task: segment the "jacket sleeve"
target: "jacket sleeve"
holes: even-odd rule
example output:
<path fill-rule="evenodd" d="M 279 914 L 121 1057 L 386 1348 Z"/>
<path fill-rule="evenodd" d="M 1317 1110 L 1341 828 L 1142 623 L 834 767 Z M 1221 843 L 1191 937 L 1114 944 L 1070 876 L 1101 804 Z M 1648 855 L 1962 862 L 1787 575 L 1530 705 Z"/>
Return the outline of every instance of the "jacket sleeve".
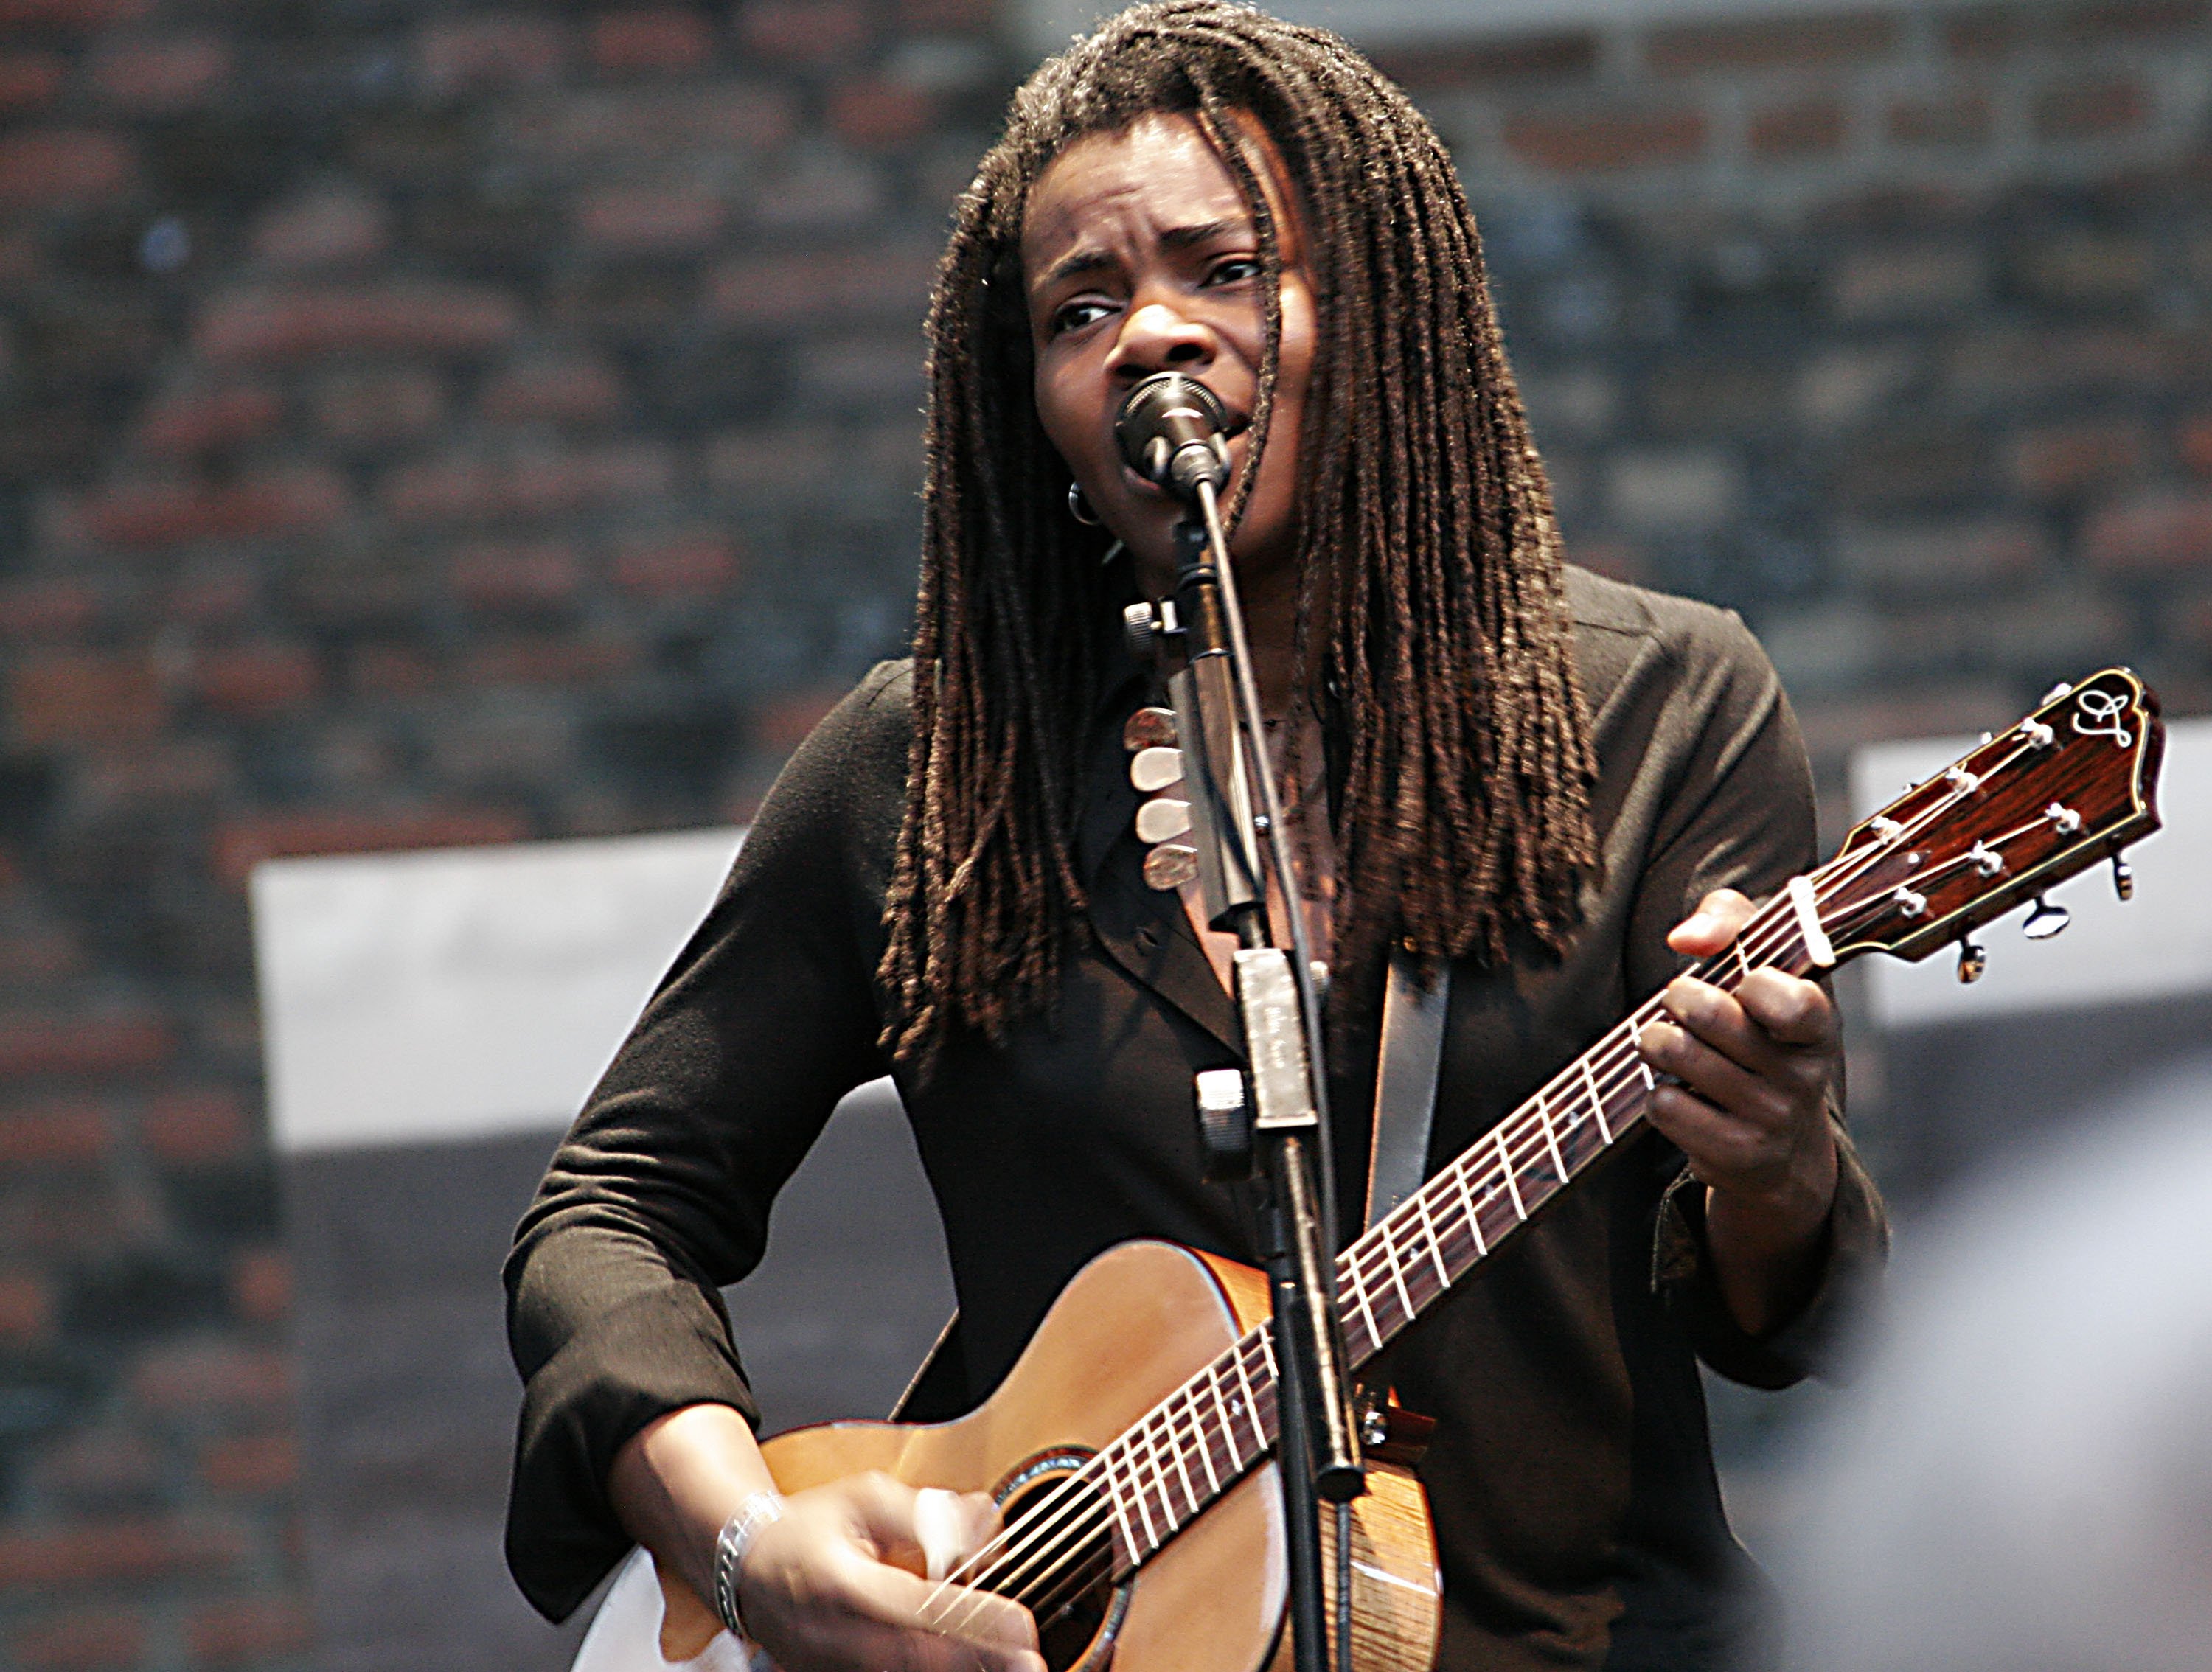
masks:
<path fill-rule="evenodd" d="M 1815 864 L 1817 842 L 1811 774 L 1794 716 L 1766 655 L 1735 615 L 1688 606 L 1673 637 L 1680 672 L 1672 729 L 1682 754 L 1678 786 L 1638 889 L 1630 958 L 1632 990 L 1651 992 L 1672 976 L 1683 962 L 1665 946 L 1665 934 L 1713 890 L 1729 886 L 1761 901 Z M 1840 1164 L 1820 1274 L 1805 1305 L 1776 1331 L 1754 1338 L 1738 1328 L 1715 1282 L 1705 1234 L 1704 1189 L 1682 1168 L 1662 1192 L 1656 1225 L 1651 1279 L 1704 1362 L 1729 1378 L 1765 1389 L 1790 1386 L 1815 1369 L 1880 1275 L 1887 1253 L 1887 1223 L 1881 1198 L 1844 1128 L 1840 1084 L 1832 1089 L 1828 1107 Z"/>
<path fill-rule="evenodd" d="M 506 1534 L 508 1564 L 526 1596 L 550 1619 L 568 1615 L 629 1546 L 606 1496 L 608 1470 L 626 1440 L 658 1415 L 692 1403 L 726 1402 L 757 1420 L 719 1292 L 758 1263 L 771 1204 L 845 1091 L 884 1072 L 874 982 L 884 877 L 903 799 L 907 685 L 901 666 L 885 664 L 847 697 L 802 745 L 771 791 L 718 899 L 671 970 L 554 1157 L 505 1267 L 510 1347 L 525 1384 Z"/>

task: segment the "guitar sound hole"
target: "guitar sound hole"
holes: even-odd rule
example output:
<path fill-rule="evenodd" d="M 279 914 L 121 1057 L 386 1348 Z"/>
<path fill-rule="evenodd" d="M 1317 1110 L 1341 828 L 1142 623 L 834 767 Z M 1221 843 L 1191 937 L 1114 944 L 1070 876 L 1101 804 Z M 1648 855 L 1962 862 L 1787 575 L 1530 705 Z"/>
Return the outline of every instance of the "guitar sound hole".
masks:
<path fill-rule="evenodd" d="M 1111 1584 L 1111 1546 L 1106 1505 L 1089 1483 L 1075 1479 L 1088 1454 L 1068 1452 L 1036 1458 L 1016 1472 L 996 1494 L 1008 1529 L 1007 1553 L 989 1588 L 1025 1603 L 1036 1617 L 1042 1653 L 1052 1672 L 1100 1672 L 1111 1660 L 1113 1640 L 1128 1602 L 1128 1586 Z"/>

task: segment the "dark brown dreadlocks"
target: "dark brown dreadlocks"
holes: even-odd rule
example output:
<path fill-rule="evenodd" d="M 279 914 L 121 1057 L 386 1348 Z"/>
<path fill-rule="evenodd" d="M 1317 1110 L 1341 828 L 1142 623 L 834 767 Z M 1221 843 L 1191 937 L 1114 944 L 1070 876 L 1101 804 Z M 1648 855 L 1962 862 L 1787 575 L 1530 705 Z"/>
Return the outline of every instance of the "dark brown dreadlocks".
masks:
<path fill-rule="evenodd" d="M 1163 0 L 1124 12 L 1038 70 L 1015 95 L 1006 131 L 958 203 L 928 318 L 930 406 L 908 800 L 887 907 L 888 943 L 879 973 L 894 1006 L 885 1045 L 923 1064 L 957 1024 L 998 1039 L 1014 1019 L 1048 1006 L 1064 947 L 1085 905 L 1071 853 L 1084 745 L 1117 597 L 1099 562 L 1103 537 L 1068 517 L 1068 472 L 1037 421 L 1019 246 L 1027 196 L 1050 161 L 1077 138 L 1121 131 L 1151 112 L 1189 112 L 1213 142 L 1255 218 L 1269 302 L 1247 492 L 1273 404 L 1279 334 L 1279 242 L 1236 113 L 1253 116 L 1279 152 L 1302 216 L 1320 325 L 1298 498 L 1304 565 L 1297 657 L 1302 687 L 1334 692 L 1344 771 L 1334 817 L 1341 879 L 1334 939 L 1340 969 L 1368 968 L 1394 936 L 1426 961 L 1502 953 L 1516 933 L 1556 949 L 1575 921 L 1578 885 L 1593 862 L 1586 729 L 1572 666 L 1550 494 L 1502 348 L 1473 222 L 1448 154 L 1403 94 L 1338 37 L 1217 0 Z"/>

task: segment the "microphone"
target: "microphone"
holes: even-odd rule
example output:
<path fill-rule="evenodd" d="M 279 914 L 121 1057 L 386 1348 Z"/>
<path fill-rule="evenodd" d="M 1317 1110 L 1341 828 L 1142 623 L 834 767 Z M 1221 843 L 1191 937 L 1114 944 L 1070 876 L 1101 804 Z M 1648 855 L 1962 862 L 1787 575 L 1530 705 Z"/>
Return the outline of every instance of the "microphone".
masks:
<path fill-rule="evenodd" d="M 1205 385 L 1181 372 L 1161 372 L 1142 380 L 1125 397 L 1115 419 L 1115 432 L 1123 458 L 1132 469 L 1189 503 L 1196 503 L 1200 484 L 1210 484 L 1217 494 L 1225 486 L 1230 474 L 1224 436 L 1230 427 L 1228 416 L 1218 398 Z"/>

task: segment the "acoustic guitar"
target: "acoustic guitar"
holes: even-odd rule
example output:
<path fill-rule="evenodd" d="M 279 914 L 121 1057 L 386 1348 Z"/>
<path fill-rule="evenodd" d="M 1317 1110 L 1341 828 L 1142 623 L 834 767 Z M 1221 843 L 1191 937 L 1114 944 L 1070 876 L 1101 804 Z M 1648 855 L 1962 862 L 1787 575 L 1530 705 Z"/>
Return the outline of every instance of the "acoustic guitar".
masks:
<path fill-rule="evenodd" d="M 841 1422 L 787 1432 L 763 1446 L 770 1470 L 787 1493 L 871 1469 L 913 1484 L 993 1493 L 1006 1529 L 948 1579 L 1021 1601 L 1036 1614 L 1047 1663 L 1061 1672 L 1253 1672 L 1288 1667 L 1285 1531 L 1272 1451 L 1276 1434 L 1275 1377 L 1263 1274 L 1218 1257 L 1157 1242 L 1110 1249 L 1071 1281 L 997 1391 L 971 1414 L 937 1425 Z M 1980 973 L 1969 931 L 2028 898 L 2039 901 L 2029 934 L 2048 933 L 2063 917 L 2039 899 L 2048 887 L 2109 856 L 2124 898 L 2132 886 L 2119 850 L 2159 826 L 2154 793 L 2164 738 L 2155 697 L 2130 672 L 2112 668 L 2052 693 L 2033 713 L 1852 829 L 1835 858 L 1762 904 L 1729 950 L 1694 967 L 1698 976 L 1728 989 L 1762 964 L 1809 976 L 1875 950 L 1913 961 L 1959 940 L 1962 980 Z M 1365 1365 L 1638 1127 L 1653 1079 L 1634 1042 L 1660 1007 L 1648 1000 L 1340 1256 L 1335 1270 L 1349 1363 Z M 1382 1410 L 1370 1428 L 1370 1493 L 1352 1507 L 1352 1661 L 1364 1672 L 1423 1672 L 1432 1664 L 1440 1623 L 1440 1588 L 1426 1505 L 1410 1466 L 1419 1420 Z M 672 1576 L 658 1585 L 641 1553 L 605 1607 L 577 1663 L 578 1672 L 657 1672 L 666 1667 L 743 1668 L 748 1662 L 706 1606 Z M 963 1598 L 948 1589 L 936 1601 L 939 1625 L 957 1625 Z M 1334 1584 L 1334 1517 L 1323 1516 L 1325 1570 Z"/>

